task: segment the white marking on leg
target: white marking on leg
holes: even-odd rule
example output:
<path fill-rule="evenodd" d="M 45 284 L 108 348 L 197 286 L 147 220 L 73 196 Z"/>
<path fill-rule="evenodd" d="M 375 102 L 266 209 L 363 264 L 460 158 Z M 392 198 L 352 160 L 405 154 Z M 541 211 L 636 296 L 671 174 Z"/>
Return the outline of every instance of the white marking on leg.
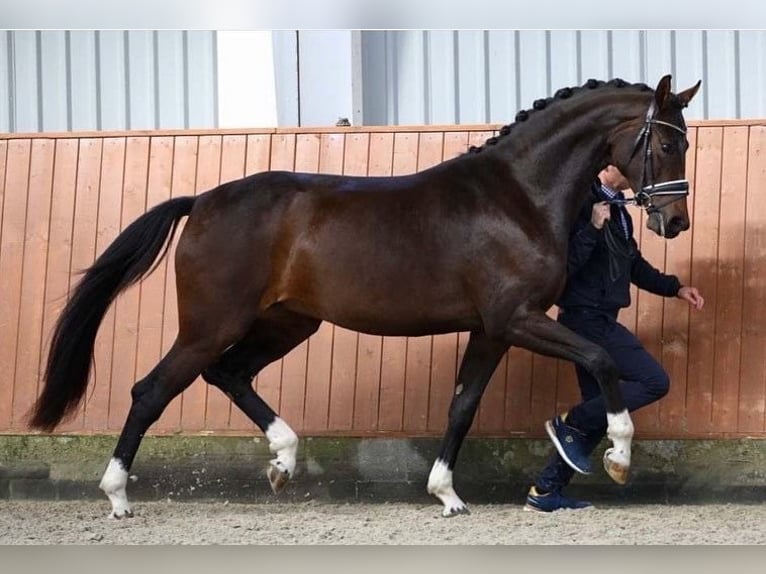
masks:
<path fill-rule="evenodd" d="M 269 442 L 269 450 L 278 456 L 270 462 L 280 470 L 287 473 L 288 477 L 292 477 L 296 466 L 296 461 L 298 445 L 298 438 L 295 432 L 280 418 L 276 417 L 266 430 L 265 434 Z"/>
<path fill-rule="evenodd" d="M 132 512 L 129 505 L 126 492 L 126 487 L 128 479 L 128 473 L 124 468 L 122 461 L 116 458 L 112 458 L 109 463 L 100 483 L 100 487 L 108 497 L 112 505 L 112 510 L 111 517 L 121 518 L 125 516 L 132 516 Z"/>
<path fill-rule="evenodd" d="M 446 517 L 468 512 L 466 505 L 456 494 L 452 485 L 452 472 L 448 467 L 447 463 L 440 459 L 437 459 L 434 464 L 430 473 L 427 486 L 427 492 L 439 498 L 444 505 L 442 515 Z"/>
<path fill-rule="evenodd" d="M 631 455 L 631 443 L 634 432 L 634 427 L 630 415 L 626 409 L 621 412 L 616 414 L 607 413 L 607 418 L 608 424 L 607 435 L 612 442 L 614 447 L 609 454 L 609 459 L 618 464 L 627 468 L 630 467 Z"/>

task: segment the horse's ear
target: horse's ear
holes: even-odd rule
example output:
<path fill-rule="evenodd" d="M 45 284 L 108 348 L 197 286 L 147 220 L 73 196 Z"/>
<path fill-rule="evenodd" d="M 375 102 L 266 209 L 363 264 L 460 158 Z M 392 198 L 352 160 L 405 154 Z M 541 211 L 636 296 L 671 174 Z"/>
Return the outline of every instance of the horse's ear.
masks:
<path fill-rule="evenodd" d="M 667 101 L 671 93 L 671 75 L 669 74 L 662 77 L 659 82 L 655 90 L 655 98 L 657 109 L 662 109 Z"/>
<path fill-rule="evenodd" d="M 692 99 L 698 91 L 701 84 L 701 79 L 695 85 L 677 95 L 680 102 L 684 108 L 688 106 L 688 104 Z"/>

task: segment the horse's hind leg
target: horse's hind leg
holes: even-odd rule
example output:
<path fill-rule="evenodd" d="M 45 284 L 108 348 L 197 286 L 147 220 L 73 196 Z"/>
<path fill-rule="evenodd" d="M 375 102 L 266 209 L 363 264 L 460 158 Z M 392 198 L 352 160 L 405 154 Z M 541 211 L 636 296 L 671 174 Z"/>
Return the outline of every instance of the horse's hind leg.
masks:
<path fill-rule="evenodd" d="M 455 493 L 452 483 L 452 476 L 458 453 L 464 439 L 470 428 L 482 395 L 501 358 L 508 348 L 506 344 L 489 339 L 485 334 L 476 332 L 471 334 L 459 372 L 454 395 L 449 410 L 448 428 L 444 437 L 441 449 L 429 475 L 427 489 L 429 493 L 439 498 L 444 505 L 443 516 L 448 517 L 460 514 L 467 514 L 468 510 L 464 502 Z"/>
<path fill-rule="evenodd" d="M 295 473 L 298 437 L 285 421 L 280 418 L 252 388 L 252 381 L 259 371 L 269 364 L 285 355 L 317 330 L 321 321 L 284 311 L 277 319 L 256 321 L 248 334 L 236 344 L 225 352 L 215 363 L 203 371 L 202 376 L 209 383 L 219 388 L 263 431 L 269 442 L 269 448 L 277 457 L 270 462 L 267 474 L 272 490 L 277 494 Z"/>
<path fill-rule="evenodd" d="M 170 401 L 190 385 L 205 367 L 210 364 L 221 351 L 217 345 L 209 341 L 197 341 L 190 343 L 177 339 L 172 348 L 154 369 L 143 379 L 134 385 L 131 391 L 132 403 L 128 416 L 111 459 L 101 481 L 100 486 L 112 503 L 112 516 L 118 518 L 125 516 L 132 516 L 126 493 L 128 474 L 141 441 L 146 431 L 160 416 Z"/>

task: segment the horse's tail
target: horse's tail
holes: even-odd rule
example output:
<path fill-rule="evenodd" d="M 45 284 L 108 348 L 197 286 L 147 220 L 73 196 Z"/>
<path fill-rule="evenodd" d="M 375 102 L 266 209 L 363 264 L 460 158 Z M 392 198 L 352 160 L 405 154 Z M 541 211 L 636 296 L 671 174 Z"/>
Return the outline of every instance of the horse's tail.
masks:
<path fill-rule="evenodd" d="M 165 202 L 153 208 L 128 226 L 85 273 L 59 317 L 54 329 L 44 377 L 44 387 L 31 412 L 30 426 L 47 431 L 52 430 L 80 404 L 86 391 L 93 355 L 94 343 L 99 326 L 109 306 L 120 292 L 154 270 L 152 264 L 156 260 L 158 264 L 167 253 L 180 220 L 191 212 L 196 197 L 180 197 Z"/>

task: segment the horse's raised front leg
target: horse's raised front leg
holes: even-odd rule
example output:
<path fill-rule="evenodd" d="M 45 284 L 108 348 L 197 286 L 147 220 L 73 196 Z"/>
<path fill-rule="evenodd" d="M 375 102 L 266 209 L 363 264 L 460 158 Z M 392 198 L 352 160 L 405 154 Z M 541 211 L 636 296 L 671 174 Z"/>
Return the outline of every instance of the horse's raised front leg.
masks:
<path fill-rule="evenodd" d="M 587 370 L 598 382 L 604 399 L 606 410 L 607 434 L 614 446 L 605 452 L 604 465 L 611 478 L 622 485 L 627 480 L 631 459 L 631 445 L 634 428 L 631 418 L 623 402 L 618 385 L 619 377 L 618 369 L 611 358 L 604 349 L 580 336 L 540 311 L 535 311 L 514 319 L 508 326 L 508 338 L 512 344 L 542 354 L 575 362 Z"/>
<path fill-rule="evenodd" d="M 452 483 L 452 476 L 459 449 L 473 421 L 478 404 L 485 389 L 501 358 L 509 347 L 503 343 L 491 340 L 484 333 L 472 333 L 469 340 L 456 382 L 455 392 L 450 406 L 448 426 L 440 452 L 429 475 L 427 491 L 440 499 L 444 506 L 442 514 L 446 517 L 469 513 L 465 504 L 455 493 Z"/>

